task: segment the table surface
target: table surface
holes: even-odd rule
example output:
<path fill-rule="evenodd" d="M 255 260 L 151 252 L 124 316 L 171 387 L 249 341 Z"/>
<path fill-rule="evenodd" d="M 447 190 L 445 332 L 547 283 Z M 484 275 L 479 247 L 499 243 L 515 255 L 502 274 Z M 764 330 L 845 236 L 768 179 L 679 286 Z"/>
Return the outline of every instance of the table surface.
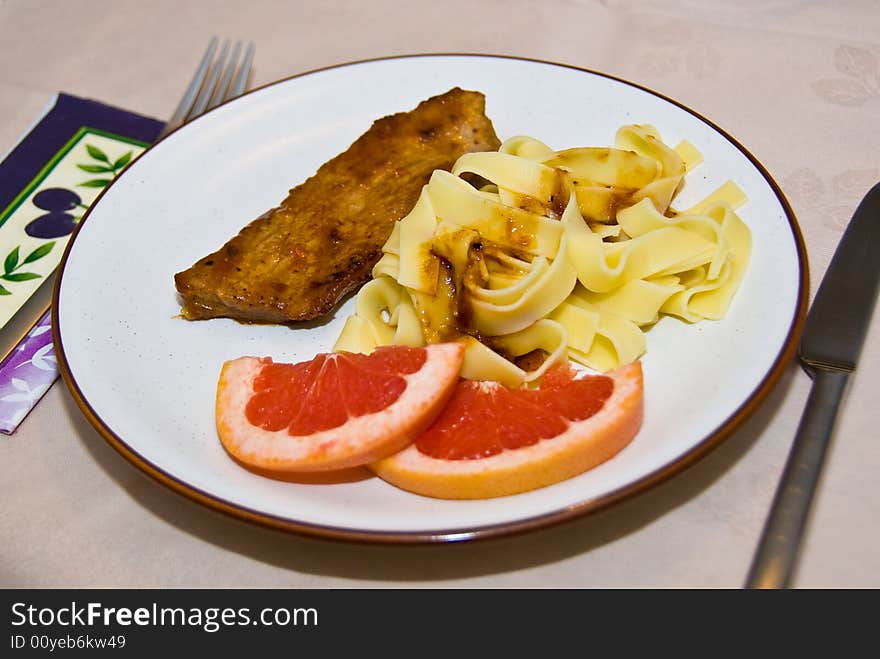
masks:
<path fill-rule="evenodd" d="M 0 0 L 0 153 L 11 147 L 58 90 L 89 97 L 159 118 L 170 116 L 211 34 L 250 38 L 257 44 L 253 86 L 312 69 L 358 59 L 423 52 L 458 52 L 504 54 L 554 61 L 606 72 L 661 92 L 702 113 L 737 137 L 769 170 L 791 203 L 805 238 L 813 292 L 860 197 L 880 178 L 880 132 L 875 128 L 880 106 L 880 4 L 870 1 L 840 3 L 787 0 L 712 1 L 446 0 L 441 3 L 378 1 L 194 1 Z M 14 434 L 0 439 L 0 536 L 0 587 L 564 587 L 737 588 L 743 583 L 809 390 L 810 380 L 793 362 L 758 411 L 710 454 L 659 486 L 602 512 L 528 534 L 469 544 L 418 547 L 364 546 L 291 535 L 241 522 L 193 503 L 154 482 L 119 456 L 86 421 L 60 379 Z M 880 366 L 880 322 L 875 315 L 860 365 L 849 386 L 817 494 L 794 582 L 795 587 L 879 587 L 880 581 L 880 443 L 876 372 Z"/>

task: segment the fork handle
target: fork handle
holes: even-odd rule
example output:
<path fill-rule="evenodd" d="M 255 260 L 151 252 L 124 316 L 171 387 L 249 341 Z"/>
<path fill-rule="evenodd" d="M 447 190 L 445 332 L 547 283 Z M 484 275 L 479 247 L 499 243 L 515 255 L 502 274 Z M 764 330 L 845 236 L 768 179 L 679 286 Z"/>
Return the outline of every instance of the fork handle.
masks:
<path fill-rule="evenodd" d="M 813 497 L 849 373 L 844 371 L 825 369 L 815 369 L 812 387 L 779 485 L 776 492 L 745 586 L 747 588 L 788 588 Z"/>

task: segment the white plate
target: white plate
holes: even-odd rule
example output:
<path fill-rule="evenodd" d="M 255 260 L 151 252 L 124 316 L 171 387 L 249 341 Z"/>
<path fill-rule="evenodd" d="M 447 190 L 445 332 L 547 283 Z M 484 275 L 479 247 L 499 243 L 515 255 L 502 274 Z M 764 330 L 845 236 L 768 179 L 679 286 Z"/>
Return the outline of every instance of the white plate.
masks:
<path fill-rule="evenodd" d="M 596 73 L 549 63 L 490 56 L 433 55 L 374 60 L 321 70 L 269 85 L 213 110 L 149 149 L 103 194 L 76 233 L 65 256 L 54 303 L 57 348 L 64 378 L 87 417 L 109 442 L 140 468 L 183 494 L 225 512 L 286 529 L 345 539 L 427 542 L 471 539 L 533 528 L 598 509 L 659 482 L 705 452 L 752 411 L 778 377 L 803 320 L 806 294 L 803 247 L 794 217 L 770 176 L 740 145 L 713 124 L 675 102 L 637 86 Z M 684 208 L 731 178 L 750 198 L 740 213 L 753 232 L 754 254 L 745 279 L 725 320 L 690 326 L 668 318 L 650 330 L 644 361 L 646 406 L 644 427 L 631 445 L 611 461 L 572 480 L 525 494 L 484 501 L 441 501 L 406 493 L 378 479 L 324 485 L 281 482 L 254 475 L 232 462 L 221 447 L 214 428 L 214 390 L 222 361 L 244 355 L 272 356 L 276 361 L 302 361 L 331 348 L 351 307 L 351 300 L 325 322 L 302 328 L 247 326 L 225 319 L 197 322 L 181 321 L 172 276 L 223 244 L 246 223 L 277 203 L 321 164 L 347 148 L 377 117 L 414 108 L 420 101 L 455 86 L 482 91 L 499 138 L 528 133 L 555 148 L 612 144 L 616 129 L 624 123 L 651 123 L 673 145 L 685 137 L 702 150 L 706 161 L 690 177 L 676 205 Z"/>

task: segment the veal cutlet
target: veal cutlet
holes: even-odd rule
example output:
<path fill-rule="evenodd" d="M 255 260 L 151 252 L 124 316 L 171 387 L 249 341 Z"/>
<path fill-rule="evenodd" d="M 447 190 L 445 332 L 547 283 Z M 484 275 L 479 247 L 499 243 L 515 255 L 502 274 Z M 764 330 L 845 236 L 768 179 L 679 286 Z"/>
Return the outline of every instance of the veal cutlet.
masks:
<path fill-rule="evenodd" d="M 395 222 L 410 212 L 434 169 L 450 169 L 459 157 L 467 152 L 495 150 L 501 145 L 486 114 L 484 94 L 456 88 L 422 102 L 414 110 L 380 118 L 344 152 L 321 166 L 316 174 L 292 190 L 280 205 L 255 219 L 219 250 L 199 260 L 192 267 L 175 275 L 175 284 L 183 303 L 181 315 L 190 320 L 226 317 L 248 322 L 285 323 L 314 319 L 327 313 L 347 294 L 367 281 Z"/>

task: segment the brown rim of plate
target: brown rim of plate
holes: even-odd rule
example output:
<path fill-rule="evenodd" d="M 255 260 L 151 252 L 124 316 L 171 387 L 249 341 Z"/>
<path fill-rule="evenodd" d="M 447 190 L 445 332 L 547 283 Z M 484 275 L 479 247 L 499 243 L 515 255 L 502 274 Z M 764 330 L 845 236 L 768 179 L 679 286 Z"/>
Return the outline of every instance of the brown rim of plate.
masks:
<path fill-rule="evenodd" d="M 96 413 L 83 395 L 69 367 L 57 323 L 52 324 L 52 334 L 61 374 L 76 403 L 89 422 L 112 447 L 137 468 L 179 494 L 219 512 L 263 526 L 308 536 L 347 542 L 398 544 L 430 544 L 478 540 L 513 535 L 564 522 L 603 510 L 618 502 L 644 492 L 687 468 L 714 448 L 758 408 L 778 381 L 795 354 L 807 311 L 809 284 L 807 256 L 802 234 L 792 209 L 778 185 L 766 169 L 743 145 L 713 122 L 681 103 L 649 88 L 612 75 L 576 66 L 532 58 L 480 53 L 425 53 L 372 58 L 336 64 L 293 75 L 249 90 L 244 96 L 298 78 L 348 66 L 402 59 L 448 57 L 494 58 L 529 62 L 571 69 L 622 83 L 655 96 L 685 111 L 710 127 L 745 155 L 770 186 L 785 212 L 797 249 L 800 272 L 798 300 L 785 342 L 767 374 L 741 406 L 700 442 L 674 460 L 637 480 L 602 496 L 554 511 L 514 522 L 486 525 L 475 528 L 464 528 L 433 531 L 367 531 L 302 522 L 250 509 L 207 493 L 180 480 L 143 458 L 110 429 Z M 57 318 L 60 289 L 68 256 L 81 226 L 114 181 L 102 191 L 85 214 L 68 242 L 59 267 L 52 298 L 52 314 Z"/>

